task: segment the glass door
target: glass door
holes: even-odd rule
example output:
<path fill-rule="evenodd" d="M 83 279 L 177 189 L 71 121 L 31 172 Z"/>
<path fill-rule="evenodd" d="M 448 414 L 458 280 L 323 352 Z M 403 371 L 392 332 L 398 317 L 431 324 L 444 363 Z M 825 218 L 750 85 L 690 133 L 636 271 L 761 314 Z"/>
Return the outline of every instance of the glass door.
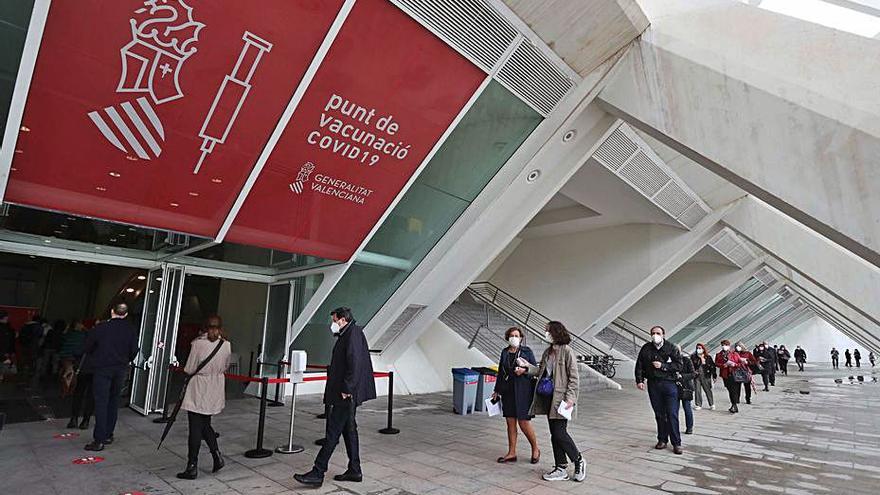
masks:
<path fill-rule="evenodd" d="M 140 353 L 136 362 L 132 388 L 131 407 L 142 414 L 161 412 L 164 407 L 167 384 L 171 366 L 177 364 L 175 349 L 184 274 L 183 267 L 166 265 L 161 268 L 149 272 L 146 297 L 139 342 Z"/>

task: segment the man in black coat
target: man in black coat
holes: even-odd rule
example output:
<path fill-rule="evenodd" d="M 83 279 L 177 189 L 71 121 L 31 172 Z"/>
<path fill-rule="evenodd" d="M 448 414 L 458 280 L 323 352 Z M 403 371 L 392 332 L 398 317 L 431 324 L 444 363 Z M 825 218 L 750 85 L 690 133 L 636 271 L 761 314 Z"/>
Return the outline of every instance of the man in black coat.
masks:
<path fill-rule="evenodd" d="M 95 425 L 93 435 L 93 441 L 85 446 L 85 450 L 96 451 L 103 450 L 104 446 L 113 442 L 113 438 L 119 406 L 119 397 L 125 382 L 129 365 L 138 354 L 138 332 L 126 318 L 128 314 L 128 306 L 124 303 L 118 303 L 111 309 L 111 319 L 100 323 L 88 335 L 83 349 L 87 356 L 84 363 L 82 372 L 93 374 L 93 391 L 95 403 Z"/>
<path fill-rule="evenodd" d="M 806 353 L 800 346 L 797 346 L 794 353 L 794 357 L 798 366 L 800 372 L 804 372 L 804 364 L 807 358 Z"/>
<path fill-rule="evenodd" d="M 366 401 L 376 398 L 376 391 L 371 359 L 367 342 L 361 327 L 356 325 L 350 308 L 340 307 L 331 312 L 332 322 L 330 328 L 337 340 L 334 346 L 328 372 L 323 402 L 330 408 L 327 416 L 325 440 L 317 456 L 312 470 L 304 474 L 295 474 L 294 478 L 299 482 L 307 485 L 320 486 L 328 469 L 329 461 L 342 435 L 349 459 L 348 468 L 343 474 L 334 476 L 335 481 L 344 481 L 361 482 L 363 477 L 360 464 L 356 414 L 357 407 Z"/>
<path fill-rule="evenodd" d="M 679 391 L 676 382 L 680 381 L 683 367 L 681 354 L 673 343 L 665 340 L 665 330 L 659 326 L 655 326 L 650 329 L 652 341 L 646 343 L 641 348 L 635 364 L 635 378 L 637 387 L 641 390 L 647 389 L 657 424 L 657 442 L 655 449 L 665 449 L 671 440 L 675 454 L 682 454 L 680 427 L 678 414 L 680 407 Z"/>
<path fill-rule="evenodd" d="M 775 385 L 775 370 L 777 359 L 777 351 L 764 342 L 755 347 L 753 354 L 760 364 L 760 371 L 763 381 L 764 386 L 763 391 L 769 391 L 769 385 Z"/>

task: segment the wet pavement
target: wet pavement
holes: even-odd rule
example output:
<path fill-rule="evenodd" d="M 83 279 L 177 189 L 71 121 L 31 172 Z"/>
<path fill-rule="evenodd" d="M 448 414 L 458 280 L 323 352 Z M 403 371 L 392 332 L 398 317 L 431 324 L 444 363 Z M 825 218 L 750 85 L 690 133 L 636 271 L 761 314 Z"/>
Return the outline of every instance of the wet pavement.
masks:
<path fill-rule="evenodd" d="M 65 419 L 7 425 L 0 435 L 0 471 L 4 493 L 51 494 L 115 494 L 139 491 L 149 494 L 288 494 L 292 493 L 421 494 L 509 494 L 610 493 L 633 494 L 686 493 L 715 494 L 876 494 L 880 485 L 880 373 L 863 367 L 860 374 L 846 370 L 834 371 L 822 366 L 780 377 L 769 393 L 758 392 L 752 406 L 742 405 L 740 415 L 728 414 L 725 389 L 716 385 L 717 411 L 696 411 L 696 434 L 684 436 L 685 455 L 654 450 L 654 423 L 646 395 L 622 380 L 625 390 L 593 392 L 581 396 L 579 416 L 569 430 L 589 462 L 587 483 L 541 481 L 540 474 L 549 467 L 552 455 L 545 420 L 534 420 L 544 457 L 539 465 L 527 464 L 528 444 L 520 438 L 520 463 L 499 466 L 494 460 L 507 450 L 503 421 L 481 415 L 463 416 L 452 415 L 450 394 L 397 397 L 394 421 L 400 435 L 381 435 L 376 431 L 385 425 L 385 397 L 367 404 L 358 411 L 365 482 L 357 485 L 328 481 L 320 490 L 304 489 L 292 481 L 291 474 L 309 469 L 317 449 L 311 442 L 322 435 L 323 423 L 314 416 L 322 410 L 316 395 L 297 400 L 297 442 L 305 444 L 306 453 L 260 459 L 245 459 L 243 452 L 254 447 L 258 404 L 254 399 L 233 400 L 215 422 L 228 467 L 214 476 L 204 469 L 211 467 L 209 454 L 203 450 L 200 477 L 194 481 L 177 480 L 174 475 L 184 466 L 186 422 L 183 417 L 160 451 L 155 446 L 163 427 L 130 411 L 122 411 L 114 445 L 101 452 L 103 463 L 76 465 L 72 461 L 87 454 L 82 448 L 87 435 L 77 438 L 52 438 L 64 430 Z M 273 447 L 286 441 L 287 408 L 270 408 L 266 428 L 266 446 Z M 334 456 L 329 475 L 341 472 L 346 463 L 342 445 Z"/>

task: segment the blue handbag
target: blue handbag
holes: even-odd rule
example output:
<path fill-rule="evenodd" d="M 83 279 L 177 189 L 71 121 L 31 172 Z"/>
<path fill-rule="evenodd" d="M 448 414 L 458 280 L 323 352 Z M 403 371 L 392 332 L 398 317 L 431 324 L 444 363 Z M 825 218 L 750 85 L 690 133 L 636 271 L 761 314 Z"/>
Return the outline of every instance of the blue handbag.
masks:
<path fill-rule="evenodd" d="M 554 385 L 551 377 L 544 376 L 538 381 L 536 389 L 536 393 L 541 396 L 552 396 L 554 392 Z M 545 374 L 546 376 L 546 369 Z"/>

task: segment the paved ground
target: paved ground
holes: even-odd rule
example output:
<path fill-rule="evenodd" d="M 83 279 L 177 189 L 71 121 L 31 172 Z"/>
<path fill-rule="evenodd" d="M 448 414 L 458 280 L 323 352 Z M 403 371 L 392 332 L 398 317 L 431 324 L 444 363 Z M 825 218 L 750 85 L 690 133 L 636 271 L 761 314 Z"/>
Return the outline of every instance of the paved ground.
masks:
<path fill-rule="evenodd" d="M 84 439 L 52 439 L 53 434 L 65 431 L 63 420 L 8 425 L 0 434 L 0 482 L 3 493 L 36 495 L 49 494 L 116 494 L 139 490 L 148 494 L 246 494 L 337 493 L 375 494 L 468 493 L 497 494 L 615 493 L 632 494 L 684 493 L 789 494 L 876 494 L 880 476 L 880 382 L 864 367 L 862 378 L 847 379 L 849 373 L 813 370 L 782 378 L 770 394 L 760 394 L 753 406 L 744 406 L 742 414 L 731 416 L 721 400 L 718 411 L 697 411 L 697 435 L 686 437 L 685 456 L 650 449 L 654 442 L 653 423 L 646 397 L 628 384 L 623 391 L 594 392 L 581 398 L 580 417 L 571 432 L 589 460 L 589 478 L 583 485 L 572 482 L 546 483 L 539 480 L 551 457 L 545 422 L 536 421 L 544 456 L 540 465 L 497 465 L 493 460 L 504 452 L 506 443 L 502 422 L 482 416 L 459 417 L 451 414 L 449 394 L 398 397 L 395 423 L 403 433 L 389 437 L 376 432 L 384 423 L 384 398 L 365 406 L 359 415 L 366 480 L 363 484 L 325 484 L 321 490 L 302 490 L 291 478 L 292 473 L 309 468 L 316 449 L 310 444 L 306 453 L 251 461 L 241 454 L 255 442 L 257 401 L 236 399 L 216 421 L 222 447 L 229 457 L 227 467 L 215 476 L 203 471 L 197 481 L 181 481 L 174 476 L 184 465 L 186 424 L 182 420 L 160 451 L 155 446 L 162 427 L 127 410 L 122 413 L 116 443 L 101 453 L 107 461 L 93 465 L 72 465 L 71 460 L 84 455 Z M 298 441 L 309 444 L 321 434 L 322 423 L 313 416 L 321 409 L 315 397 L 298 400 Z M 287 408 L 273 408 L 266 428 L 267 445 L 274 446 L 286 438 Z M 346 460 L 341 446 L 330 474 L 341 472 Z M 210 466 L 210 456 L 203 450 L 202 469 Z"/>

